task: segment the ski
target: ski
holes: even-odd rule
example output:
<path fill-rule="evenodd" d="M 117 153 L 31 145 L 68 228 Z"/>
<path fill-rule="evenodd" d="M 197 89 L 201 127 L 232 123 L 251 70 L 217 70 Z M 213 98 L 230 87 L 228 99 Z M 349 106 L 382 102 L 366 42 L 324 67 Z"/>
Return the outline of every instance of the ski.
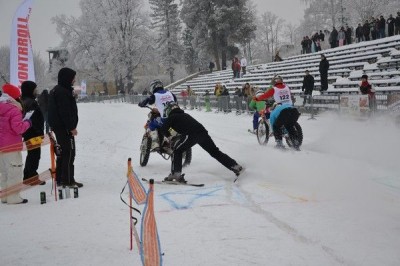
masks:
<path fill-rule="evenodd" d="M 174 181 L 157 181 L 155 180 L 154 182 L 155 184 L 178 185 L 190 186 L 199 187 L 203 187 L 204 185 L 205 184 L 190 183 L 186 182 L 186 183 Z M 149 180 L 145 178 L 142 178 L 142 181 L 149 183 Z"/>
<path fill-rule="evenodd" d="M 52 174 L 50 169 L 49 169 L 37 175 L 32 177 L 14 185 L 0 191 L 0 198 L 4 198 L 19 192 L 24 191 L 38 185 L 42 182 L 48 180 L 52 178 Z"/>

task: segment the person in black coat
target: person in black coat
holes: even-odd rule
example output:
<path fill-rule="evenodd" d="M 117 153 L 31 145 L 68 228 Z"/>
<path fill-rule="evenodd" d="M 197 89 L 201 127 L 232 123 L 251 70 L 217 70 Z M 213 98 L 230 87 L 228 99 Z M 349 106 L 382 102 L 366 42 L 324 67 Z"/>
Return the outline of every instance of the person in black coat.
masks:
<path fill-rule="evenodd" d="M 324 90 L 325 92 L 328 88 L 328 78 L 329 62 L 326 58 L 324 54 L 321 54 L 321 60 L 319 66 L 320 77 L 321 83 L 321 94 Z"/>
<path fill-rule="evenodd" d="M 329 40 L 331 45 L 331 48 L 333 48 L 337 47 L 338 37 L 338 32 L 334 26 L 333 29 L 331 33 L 330 34 Z"/>
<path fill-rule="evenodd" d="M 49 133 L 48 114 L 48 102 L 49 94 L 47 89 L 46 89 L 42 91 L 38 98 L 38 102 L 40 109 L 42 112 L 44 119 L 46 133 Z"/>
<path fill-rule="evenodd" d="M 36 101 L 37 91 L 37 84 L 32 81 L 24 81 L 21 85 L 21 93 L 22 91 L 21 99 L 24 109 L 25 114 L 28 112 L 33 111 L 31 118 L 32 126 L 23 134 L 23 138 L 26 144 L 28 150 L 27 155 L 25 162 L 25 166 L 23 172 L 23 179 L 25 184 L 32 185 L 36 185 L 38 184 L 43 185 L 46 183 L 38 180 L 38 172 L 37 172 L 41 155 L 41 142 L 43 138 L 44 124 L 44 119 L 42 113 L 38 104 Z M 37 179 L 31 179 L 35 177 Z"/>
<path fill-rule="evenodd" d="M 307 71 L 306 69 L 304 78 L 303 80 L 302 91 L 304 91 L 304 96 L 303 107 L 305 104 L 307 99 L 308 99 L 308 103 L 311 103 L 312 92 L 314 88 L 314 78 L 311 74 L 310 75 L 308 69 Z"/>
<path fill-rule="evenodd" d="M 366 20 L 363 26 L 363 31 L 364 39 L 365 41 L 369 41 L 370 39 L 370 22 L 369 24 L 368 20 Z"/>
<path fill-rule="evenodd" d="M 167 115 L 167 118 L 163 120 L 160 129 L 166 136 L 171 136 L 169 129 L 171 128 L 181 135 L 181 139 L 175 144 L 172 157 L 171 172 L 169 176 L 164 179 L 167 181 L 175 180 L 179 182 L 185 182 L 182 176 L 182 153 L 194 145 L 198 144 L 214 158 L 227 168 L 232 171 L 238 176 L 244 169 L 233 159 L 219 150 L 203 125 L 196 120 L 191 116 L 183 111 L 177 104 L 172 102 L 165 107 L 165 111 Z"/>
<path fill-rule="evenodd" d="M 361 42 L 363 39 L 363 28 L 361 24 L 358 24 L 358 28 L 357 26 L 355 33 L 355 36 L 357 40 L 357 42 Z"/>
<path fill-rule="evenodd" d="M 78 110 L 72 87 L 75 81 L 76 72 L 69 68 L 62 68 L 58 74 L 58 84 L 50 91 L 49 98 L 49 123 L 51 128 L 54 132 L 58 143 L 61 147 L 61 156 L 57 156 L 56 176 L 57 184 L 61 186 L 77 187 L 81 187 L 84 185 L 75 181 L 74 174 L 74 163 L 76 151 L 75 148 L 75 136 L 77 135 L 78 115 Z"/>
<path fill-rule="evenodd" d="M 386 22 L 388 25 L 388 35 L 389 37 L 394 35 L 394 29 L 395 21 L 395 17 L 394 19 L 391 13 L 389 17 L 386 21 Z"/>

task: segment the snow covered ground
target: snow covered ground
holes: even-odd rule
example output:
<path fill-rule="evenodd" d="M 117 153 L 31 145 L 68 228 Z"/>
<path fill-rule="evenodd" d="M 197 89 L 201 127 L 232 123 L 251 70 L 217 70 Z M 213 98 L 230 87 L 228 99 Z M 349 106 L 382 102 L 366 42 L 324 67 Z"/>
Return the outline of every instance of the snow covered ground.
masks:
<path fill-rule="evenodd" d="M 155 185 L 155 212 L 162 249 L 164 265 L 400 265 L 400 195 L 399 130 L 390 121 L 380 118 L 368 121 L 349 119 L 326 113 L 310 121 L 306 115 L 299 118 L 304 132 L 304 142 L 301 152 L 275 150 L 273 141 L 266 146 L 259 146 L 255 137 L 247 132 L 251 125 L 251 117 L 247 115 L 220 114 L 191 111 L 188 112 L 205 125 L 218 147 L 247 168 L 237 185 L 232 183 L 234 175 L 197 146 L 193 147 L 193 163 L 184 170 L 188 181 L 206 183 L 204 188 L 161 185 Z M 55 202 L 51 194 L 51 183 L 23 192 L 23 196 L 29 199 L 29 204 L 16 206 L 0 204 L 0 237 L 2 244 L 0 249 L 1 265 L 142 265 L 136 248 L 129 252 L 129 212 L 118 196 L 126 180 L 126 160 L 132 156 L 134 169 L 140 177 L 161 179 L 169 173 L 170 163 L 153 152 L 146 167 L 139 167 L 139 149 L 147 111 L 134 105 L 118 103 L 108 104 L 79 104 L 80 121 L 77 140 L 76 179 L 85 185 L 79 192 L 79 198 Z M 49 153 L 47 145 L 42 152 L 41 171 L 49 167 Z M 41 205 L 39 193 L 46 190 L 47 204 Z"/>

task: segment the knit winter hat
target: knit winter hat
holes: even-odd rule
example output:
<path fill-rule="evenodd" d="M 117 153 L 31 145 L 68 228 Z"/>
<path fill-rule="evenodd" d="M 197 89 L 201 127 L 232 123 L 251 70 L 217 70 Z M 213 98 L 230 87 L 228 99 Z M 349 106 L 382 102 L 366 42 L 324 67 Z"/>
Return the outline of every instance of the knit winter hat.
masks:
<path fill-rule="evenodd" d="M 31 81 L 24 81 L 21 85 L 22 97 L 34 97 L 33 93 L 37 86 L 37 84 L 35 82 Z"/>
<path fill-rule="evenodd" d="M 6 83 L 8 84 L 4 84 L 2 87 L 3 92 L 7 94 L 13 98 L 16 99 L 20 98 L 21 94 L 21 92 L 19 88 L 13 85 Z"/>

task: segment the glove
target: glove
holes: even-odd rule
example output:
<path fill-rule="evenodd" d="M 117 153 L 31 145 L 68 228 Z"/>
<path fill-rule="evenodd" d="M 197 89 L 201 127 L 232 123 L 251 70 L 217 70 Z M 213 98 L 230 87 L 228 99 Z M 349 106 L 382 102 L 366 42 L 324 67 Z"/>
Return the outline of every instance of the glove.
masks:
<path fill-rule="evenodd" d="M 34 112 L 32 109 L 31 111 L 27 112 L 24 117 L 23 120 L 23 121 L 30 120 L 30 119 Z"/>
<path fill-rule="evenodd" d="M 137 105 L 140 107 L 145 107 L 146 105 L 144 101 L 142 102 L 141 102 Z"/>

